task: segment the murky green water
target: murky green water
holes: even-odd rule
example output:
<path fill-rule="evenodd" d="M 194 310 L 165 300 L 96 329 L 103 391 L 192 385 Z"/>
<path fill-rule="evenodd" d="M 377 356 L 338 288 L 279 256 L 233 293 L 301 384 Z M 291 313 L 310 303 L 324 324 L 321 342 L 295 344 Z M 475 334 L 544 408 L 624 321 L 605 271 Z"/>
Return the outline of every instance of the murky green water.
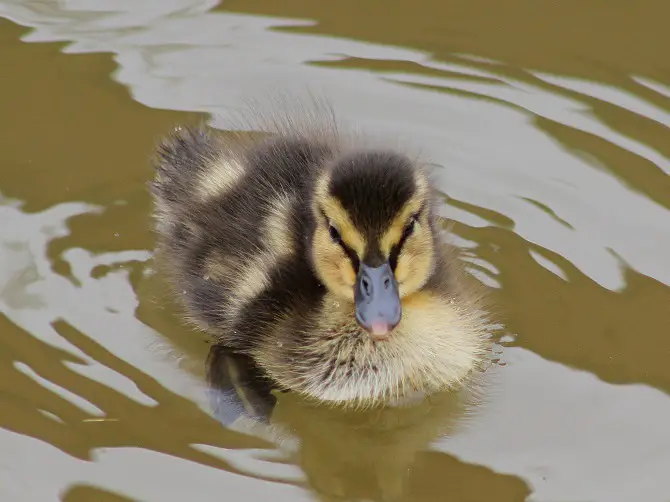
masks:
<path fill-rule="evenodd" d="M 0 499 L 9 501 L 360 500 L 427 501 L 670 502 L 670 328 L 670 64 L 667 56 L 669 4 L 663 0 L 591 2 L 470 1 L 358 2 L 159 0 L 80 0 L 75 2 L 0 0 L 0 275 Z M 148 159 L 158 138 L 176 124 L 204 119 L 216 126 L 244 100 L 283 89 L 324 93 L 347 120 L 409 140 L 443 167 L 440 183 L 449 200 L 441 213 L 456 222 L 456 233 L 474 273 L 490 289 L 504 326 L 500 360 L 475 407 L 464 407 L 461 396 L 443 396 L 431 405 L 354 416 L 311 407 L 289 395 L 279 395 L 268 427 L 240 419 L 224 427 L 225 410 L 211 410 L 205 364 L 210 348 L 208 337 L 184 327 L 151 268 L 150 202 L 144 184 L 151 175 Z"/>

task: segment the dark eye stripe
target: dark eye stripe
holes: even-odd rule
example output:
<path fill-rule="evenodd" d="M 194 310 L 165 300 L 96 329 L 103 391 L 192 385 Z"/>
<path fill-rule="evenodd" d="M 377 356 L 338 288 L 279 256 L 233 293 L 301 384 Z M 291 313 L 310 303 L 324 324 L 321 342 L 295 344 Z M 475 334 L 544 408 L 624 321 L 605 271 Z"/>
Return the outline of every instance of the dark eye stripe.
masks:
<path fill-rule="evenodd" d="M 393 271 L 395 271 L 400 252 L 401 252 L 402 248 L 409 237 L 413 234 L 415 225 L 419 219 L 423 211 L 424 207 L 423 205 L 411 218 L 409 223 L 405 227 L 398 243 L 392 247 L 390 252 L 389 259 L 389 263 Z"/>
<path fill-rule="evenodd" d="M 329 220 L 326 214 L 323 209 L 319 207 L 318 210 L 326 225 L 327 227 L 330 223 Z"/>
<path fill-rule="evenodd" d="M 359 266 L 360 262 L 358 256 L 355 251 L 348 246 L 342 241 L 338 242 L 348 256 L 351 262 L 355 272 L 358 273 Z"/>
<path fill-rule="evenodd" d="M 359 258 L 355 251 L 347 245 L 345 244 L 340 235 L 340 238 L 336 242 L 343 250 L 350 260 L 355 271 L 357 274 L 359 268 L 360 262 Z M 324 220 L 325 225 L 330 227 L 330 221 L 323 210 L 324 209 L 319 208 L 319 211 Z"/>
<path fill-rule="evenodd" d="M 392 247 L 389 257 L 389 264 L 393 272 L 396 268 L 399 255 L 400 249 L 398 245 L 396 245 Z"/>

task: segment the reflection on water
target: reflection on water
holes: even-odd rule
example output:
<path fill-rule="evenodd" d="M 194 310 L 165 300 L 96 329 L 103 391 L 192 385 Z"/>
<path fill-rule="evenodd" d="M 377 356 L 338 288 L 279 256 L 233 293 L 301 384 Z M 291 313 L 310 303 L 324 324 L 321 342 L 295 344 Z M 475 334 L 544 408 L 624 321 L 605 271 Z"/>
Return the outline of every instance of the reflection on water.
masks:
<path fill-rule="evenodd" d="M 670 378 L 667 304 L 670 300 L 670 163 L 670 76 L 666 60 L 668 2 L 661 0 L 588 4 L 477 1 L 412 3 L 350 2 L 341 8 L 306 0 L 268 1 L 143 0 L 138 2 L 0 0 L 0 37 L 2 60 L 9 69 L 0 80 L 2 194 L 0 240 L 0 493 L 3 500 L 220 500 L 232 494 L 243 500 L 371 499 L 376 500 L 527 500 L 670 501 L 665 477 L 670 469 Z M 176 124 L 211 115 L 214 126 L 225 127 L 228 113 L 244 100 L 280 88 L 326 94 L 346 119 L 420 147 L 439 166 L 445 216 L 455 222 L 455 243 L 463 248 L 470 271 L 489 287 L 506 325 L 502 363 L 476 414 L 461 415 L 457 396 L 411 410 L 356 417 L 308 406 L 289 394 L 264 394 L 249 421 L 239 420 L 248 403 L 233 402 L 239 388 L 211 408 L 206 381 L 207 338 L 186 328 L 151 274 L 147 159 L 156 138 Z"/>
<path fill-rule="evenodd" d="M 268 423 L 276 403 L 276 398 L 273 394 L 273 384 L 254 363 L 250 357 L 233 353 L 223 346 L 217 345 L 212 346 L 207 364 L 207 379 L 210 386 L 210 404 L 215 417 L 226 426 L 231 426 L 239 419 L 249 419 L 264 424 Z"/>
<path fill-rule="evenodd" d="M 274 438 L 284 456 L 280 462 L 289 462 L 300 467 L 310 486 L 321 500 L 443 500 L 445 493 L 458 494 L 464 500 L 478 500 L 493 490 L 510 500 L 516 500 L 528 494 L 528 489 L 523 482 L 436 452 L 426 456 L 429 445 L 442 437 L 454 434 L 458 427 L 475 415 L 477 407 L 483 404 L 478 386 L 484 384 L 484 379 L 463 392 L 438 394 L 417 403 L 363 411 L 354 411 L 316 405 L 289 393 L 283 394 L 278 400 L 264 376 L 249 358 L 231 353 L 222 347 L 213 346 L 210 353 L 208 379 L 212 388 L 211 399 L 215 416 L 227 426 L 246 428 Z M 441 467 L 448 469 L 449 484 L 435 477 Z M 486 483 L 473 485 L 473 478 Z"/>

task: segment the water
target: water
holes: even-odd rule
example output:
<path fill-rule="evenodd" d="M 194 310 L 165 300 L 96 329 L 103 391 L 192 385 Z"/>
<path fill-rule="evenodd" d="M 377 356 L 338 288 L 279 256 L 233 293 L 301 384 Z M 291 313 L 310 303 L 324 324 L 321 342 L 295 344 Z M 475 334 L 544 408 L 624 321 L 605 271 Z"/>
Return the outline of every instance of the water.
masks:
<path fill-rule="evenodd" d="M 0 0 L 0 89 L 0 180 L 0 496 L 9 501 L 326 500 L 669 501 L 670 443 L 670 348 L 669 325 L 670 257 L 670 69 L 665 52 L 670 5 L 661 0 L 578 3 L 498 2 L 350 2 L 337 4 L 292 0 L 283 2 L 174 0 L 42 2 Z M 465 249 L 473 273 L 490 288 L 504 327 L 499 366 L 477 409 L 464 412 L 456 395 L 427 406 L 354 418 L 310 407 L 287 395 L 279 396 L 272 420 L 284 434 L 242 420 L 224 428 L 211 411 L 206 381 L 207 337 L 184 327 L 151 271 L 150 202 L 144 184 L 151 175 L 148 159 L 157 138 L 179 123 L 207 120 L 217 127 L 245 99 L 283 88 L 327 94 L 341 114 L 361 126 L 408 140 L 441 166 L 440 186 L 448 197 L 441 213 L 456 222 L 457 243 Z"/>

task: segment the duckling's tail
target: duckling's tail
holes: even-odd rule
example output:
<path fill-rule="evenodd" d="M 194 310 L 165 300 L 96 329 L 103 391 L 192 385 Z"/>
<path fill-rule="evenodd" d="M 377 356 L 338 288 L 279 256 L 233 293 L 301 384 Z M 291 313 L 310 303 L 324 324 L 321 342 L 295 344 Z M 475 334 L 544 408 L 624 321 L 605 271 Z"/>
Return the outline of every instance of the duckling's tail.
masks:
<path fill-rule="evenodd" d="M 184 239 L 188 229 L 194 230 L 192 215 L 197 214 L 203 201 L 198 195 L 199 182 L 216 157 L 216 141 L 207 130 L 201 127 L 177 127 L 171 134 L 164 138 L 158 146 L 153 161 L 156 176 L 149 183 L 149 188 L 154 200 L 154 213 L 155 229 L 165 245 L 173 251 L 181 249 L 185 243 Z"/>
<path fill-rule="evenodd" d="M 150 188 L 158 206 L 164 206 L 172 211 L 193 204 L 193 193 L 198 179 L 211 163 L 216 154 L 214 140 L 205 129 L 197 127 L 177 127 L 173 133 L 165 138 L 157 148 L 157 154 L 154 160 L 155 178 L 150 183 Z"/>

